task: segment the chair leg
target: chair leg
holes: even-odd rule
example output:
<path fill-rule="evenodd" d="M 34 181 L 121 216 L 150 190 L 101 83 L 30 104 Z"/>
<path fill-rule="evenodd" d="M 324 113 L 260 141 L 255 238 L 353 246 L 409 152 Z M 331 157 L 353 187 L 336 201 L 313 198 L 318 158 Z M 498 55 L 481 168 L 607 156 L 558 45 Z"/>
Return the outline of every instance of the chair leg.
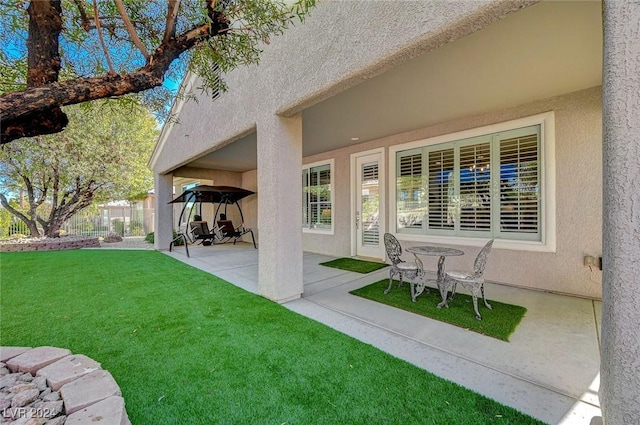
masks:
<path fill-rule="evenodd" d="M 487 301 L 485 297 L 484 284 L 483 282 L 481 285 L 481 291 L 483 299 L 485 305 L 488 309 L 492 309 L 492 307 Z"/>
<path fill-rule="evenodd" d="M 449 300 L 453 300 L 455 297 L 456 290 L 457 286 L 457 281 L 454 280 L 453 285 L 452 283 L 451 295 L 449 296 Z"/>
<path fill-rule="evenodd" d="M 458 282 L 447 276 L 445 276 L 442 283 L 438 287 L 441 297 L 441 302 L 437 306 L 438 309 L 444 307 L 448 308 L 448 300 L 452 300 L 452 298 L 448 298 L 448 294 L 450 286 L 452 289 L 452 294 L 455 290 L 456 283 Z"/>
<path fill-rule="evenodd" d="M 472 296 L 473 300 L 473 305 L 476 319 L 481 320 L 482 320 L 482 318 L 478 310 L 478 305 L 477 294 L 474 292 Z"/>
<path fill-rule="evenodd" d="M 384 294 L 386 294 L 390 293 L 392 287 L 393 281 L 393 277 L 395 273 L 393 269 L 390 270 L 390 275 L 388 288 L 384 291 Z"/>

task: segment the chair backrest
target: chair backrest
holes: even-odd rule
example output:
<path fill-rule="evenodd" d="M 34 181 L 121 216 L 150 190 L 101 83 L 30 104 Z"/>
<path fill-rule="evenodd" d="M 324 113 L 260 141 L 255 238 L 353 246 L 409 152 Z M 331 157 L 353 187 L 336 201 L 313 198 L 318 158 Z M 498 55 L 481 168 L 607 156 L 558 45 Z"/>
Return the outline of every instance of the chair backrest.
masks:
<path fill-rule="evenodd" d="M 490 239 L 485 245 L 479 253 L 474 263 L 474 271 L 476 277 L 481 277 L 483 274 L 489 254 L 491 250 L 494 239 Z"/>
<path fill-rule="evenodd" d="M 236 234 L 235 229 L 231 220 L 219 220 L 218 219 L 217 224 L 220 229 L 221 233 L 225 236 L 230 236 Z"/>
<path fill-rule="evenodd" d="M 402 253 L 402 249 L 400 244 L 398 240 L 393 235 L 389 233 L 384 233 L 384 242 L 387 255 L 391 261 L 393 265 L 397 265 L 402 261 L 400 257 Z"/>
<path fill-rule="evenodd" d="M 211 233 L 210 232 L 207 221 L 192 221 L 194 222 L 190 222 L 190 226 L 192 234 L 196 236 L 208 235 Z"/>

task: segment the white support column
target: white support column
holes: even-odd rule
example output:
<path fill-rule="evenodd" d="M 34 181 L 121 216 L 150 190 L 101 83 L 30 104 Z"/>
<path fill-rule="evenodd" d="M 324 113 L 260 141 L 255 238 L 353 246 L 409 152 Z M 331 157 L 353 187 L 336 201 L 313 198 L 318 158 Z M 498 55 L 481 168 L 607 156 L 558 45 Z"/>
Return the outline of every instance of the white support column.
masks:
<path fill-rule="evenodd" d="M 302 212 L 302 180 L 301 176 L 302 158 L 302 122 L 301 115 L 290 118 L 282 118 L 278 116 L 265 114 L 257 121 L 257 193 L 259 198 L 258 211 L 258 226 L 260 234 L 259 259 L 259 292 L 262 296 L 281 303 L 299 298 L 303 291 Z"/>
<path fill-rule="evenodd" d="M 605 425 L 637 424 L 640 419 L 640 2 L 623 0 L 603 1 L 604 9 L 603 122 L 604 126 L 603 159 L 603 284 L 602 345 L 600 399 Z"/>
<path fill-rule="evenodd" d="M 154 173 L 155 187 L 155 204 L 154 208 L 155 212 L 154 227 L 154 247 L 159 250 L 168 250 L 170 242 L 173 238 L 173 206 L 168 204 L 173 198 L 173 174 L 160 174 Z"/>

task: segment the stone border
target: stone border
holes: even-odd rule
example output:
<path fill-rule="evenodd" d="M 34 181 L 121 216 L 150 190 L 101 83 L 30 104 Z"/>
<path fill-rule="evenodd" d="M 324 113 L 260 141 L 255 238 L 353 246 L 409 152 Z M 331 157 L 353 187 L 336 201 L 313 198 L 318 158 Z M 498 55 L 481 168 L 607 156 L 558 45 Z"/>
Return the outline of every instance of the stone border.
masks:
<path fill-rule="evenodd" d="M 110 373 L 102 369 L 99 363 L 81 354 L 72 355 L 71 350 L 47 346 L 34 348 L 26 347 L 0 347 L 0 398 L 1 408 L 0 423 L 24 423 L 44 425 L 58 425 L 87 424 L 99 421 L 101 425 L 131 425 L 125 409 L 125 403 L 119 387 Z"/>
<path fill-rule="evenodd" d="M 59 239 L 55 238 L 48 238 L 43 240 L 23 243 L 6 243 L 0 244 L 0 252 L 14 252 L 37 251 L 64 250 L 94 247 L 101 247 L 98 238 L 70 239 L 63 237 Z"/>

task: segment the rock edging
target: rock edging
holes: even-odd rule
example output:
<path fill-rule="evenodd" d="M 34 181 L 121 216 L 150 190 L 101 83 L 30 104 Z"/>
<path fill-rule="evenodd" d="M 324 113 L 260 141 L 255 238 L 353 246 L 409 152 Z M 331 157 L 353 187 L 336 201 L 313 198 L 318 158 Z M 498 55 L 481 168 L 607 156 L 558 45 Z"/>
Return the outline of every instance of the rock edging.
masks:
<path fill-rule="evenodd" d="M 72 354 L 69 350 L 55 347 L 0 347 L 0 424 L 41 425 L 62 425 L 87 424 L 99 421 L 101 425 L 131 425 L 126 412 L 124 400 L 117 384 L 109 372 L 101 368 L 99 363 L 81 354 Z"/>
<path fill-rule="evenodd" d="M 13 252 L 36 251 L 63 250 L 100 247 L 100 244 L 98 238 L 70 238 L 63 237 L 59 238 L 48 238 L 36 241 L 25 242 L 5 243 L 0 244 L 0 252 Z"/>

